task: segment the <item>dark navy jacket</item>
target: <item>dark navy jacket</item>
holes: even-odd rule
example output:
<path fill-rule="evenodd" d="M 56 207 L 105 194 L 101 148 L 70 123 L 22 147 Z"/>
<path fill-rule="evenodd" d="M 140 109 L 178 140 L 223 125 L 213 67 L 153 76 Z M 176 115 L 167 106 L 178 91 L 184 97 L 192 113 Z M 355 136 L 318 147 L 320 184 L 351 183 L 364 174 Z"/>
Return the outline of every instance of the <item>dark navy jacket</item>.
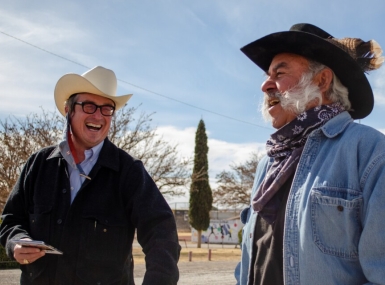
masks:
<path fill-rule="evenodd" d="M 5 246 L 9 257 L 13 256 L 13 239 L 29 237 L 35 240 L 42 240 L 64 252 L 62 256 L 48 254 L 28 265 L 22 265 L 21 284 L 132 284 L 131 253 L 135 230 L 137 228 L 137 237 L 146 256 L 146 271 L 143 284 L 176 284 L 179 277 L 177 265 L 180 251 L 173 213 L 144 167 L 141 161 L 135 159 L 106 139 L 97 161 L 89 175 L 91 179 L 84 182 L 72 204 L 70 202 L 70 186 L 66 163 L 57 147 L 48 147 L 32 155 L 28 160 L 6 204 L 3 214 L 3 222 L 0 228 L 1 243 Z"/>

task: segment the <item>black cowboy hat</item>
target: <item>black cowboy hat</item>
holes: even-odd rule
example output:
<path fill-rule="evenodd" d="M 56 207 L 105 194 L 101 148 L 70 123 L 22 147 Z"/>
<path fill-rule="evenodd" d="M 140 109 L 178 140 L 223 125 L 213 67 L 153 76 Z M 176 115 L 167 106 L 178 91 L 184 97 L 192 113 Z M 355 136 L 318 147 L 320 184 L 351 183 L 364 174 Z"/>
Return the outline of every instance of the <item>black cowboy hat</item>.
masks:
<path fill-rule="evenodd" d="M 359 44 L 349 42 L 349 46 L 345 46 L 342 42 L 316 26 L 309 24 L 296 24 L 287 31 L 274 33 L 261 38 L 241 48 L 241 51 L 263 70 L 267 72 L 273 59 L 277 54 L 284 53 L 291 53 L 300 55 L 323 64 L 332 69 L 343 85 L 347 87 L 349 92 L 349 98 L 352 108 L 350 112 L 351 116 L 355 119 L 360 119 L 365 117 L 371 113 L 374 103 L 373 92 L 364 72 L 378 68 L 382 62 L 376 67 L 370 66 L 370 60 L 374 58 L 372 50 L 374 44 L 378 44 L 373 41 L 365 42 L 359 39 L 347 39 L 355 41 L 360 41 Z M 366 53 L 361 55 L 357 54 L 357 45 L 366 45 L 366 50 L 360 52 Z"/>

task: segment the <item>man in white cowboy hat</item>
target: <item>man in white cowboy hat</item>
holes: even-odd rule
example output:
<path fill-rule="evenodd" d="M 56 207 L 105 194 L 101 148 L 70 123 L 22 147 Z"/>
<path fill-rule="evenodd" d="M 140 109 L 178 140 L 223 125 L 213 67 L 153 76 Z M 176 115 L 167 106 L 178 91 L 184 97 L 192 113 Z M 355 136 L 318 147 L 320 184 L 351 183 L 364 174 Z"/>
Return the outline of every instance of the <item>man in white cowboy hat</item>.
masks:
<path fill-rule="evenodd" d="M 60 78 L 56 85 L 54 94 L 56 104 L 61 114 L 66 117 L 68 122 L 63 141 L 59 145 L 45 148 L 32 155 L 25 165 L 4 209 L 0 233 L 1 241 L 9 255 L 21 264 L 21 284 L 133 284 L 132 244 L 135 232 L 146 256 L 146 272 L 142 284 L 177 284 L 179 276 L 177 264 L 180 250 L 173 213 L 141 162 L 120 149 L 109 141 L 107 136 L 114 112 L 125 104 L 131 95 L 116 96 L 117 81 L 113 71 L 98 66 L 81 75 L 67 74 Z M 62 255 L 46 253 L 38 248 L 21 246 L 15 241 L 21 239 L 43 241 L 62 251 Z"/>
<path fill-rule="evenodd" d="M 385 213 L 385 136 L 372 128 L 353 122 L 369 115 L 374 105 L 372 89 L 364 73 L 379 68 L 384 60 L 380 46 L 374 40 L 366 42 L 351 38 L 337 39 L 316 26 L 308 24 L 296 24 L 288 31 L 270 34 L 245 46 L 241 50 L 267 74 L 261 88 L 264 93 L 262 112 L 276 130 L 266 144 L 267 156 L 259 162 L 251 195 L 250 206 L 241 212 L 241 219 L 245 225 L 243 231 L 241 263 L 236 268 L 235 274 L 238 284 L 244 285 L 335 284 L 385 284 L 385 226 L 383 220 Z"/>

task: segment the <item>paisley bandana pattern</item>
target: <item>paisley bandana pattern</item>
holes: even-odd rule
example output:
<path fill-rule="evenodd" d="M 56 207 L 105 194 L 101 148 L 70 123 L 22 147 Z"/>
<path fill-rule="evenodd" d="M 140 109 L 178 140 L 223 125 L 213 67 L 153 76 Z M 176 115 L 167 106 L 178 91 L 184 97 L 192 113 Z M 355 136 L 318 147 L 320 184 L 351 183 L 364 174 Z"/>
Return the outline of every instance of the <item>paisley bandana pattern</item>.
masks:
<path fill-rule="evenodd" d="M 265 177 L 252 200 L 252 204 L 254 211 L 258 212 L 267 222 L 271 224 L 275 221 L 276 215 L 280 205 L 280 202 L 276 194 L 287 180 L 294 174 L 307 139 L 311 132 L 323 126 L 328 121 L 345 110 L 345 109 L 339 102 L 328 105 L 322 105 L 308 110 L 300 114 L 292 121 L 275 132 L 266 143 L 267 155 L 274 158 L 274 162 Z"/>

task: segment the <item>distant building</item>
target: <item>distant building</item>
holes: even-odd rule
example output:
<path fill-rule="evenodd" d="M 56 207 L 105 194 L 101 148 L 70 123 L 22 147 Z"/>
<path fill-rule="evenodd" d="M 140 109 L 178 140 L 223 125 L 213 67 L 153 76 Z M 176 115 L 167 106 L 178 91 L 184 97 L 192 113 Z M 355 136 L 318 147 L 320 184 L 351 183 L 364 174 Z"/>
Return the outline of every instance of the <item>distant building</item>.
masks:
<path fill-rule="evenodd" d="M 233 210 L 235 209 L 228 210 L 222 209 L 220 210 L 214 210 L 210 211 L 210 224 L 207 230 L 202 232 L 202 242 L 207 243 L 239 244 L 238 236 L 238 232 L 242 229 L 243 225 L 240 220 L 239 215 L 239 209 Z M 197 231 L 190 226 L 188 219 L 189 203 L 187 202 L 176 202 L 174 203 L 169 203 L 170 207 L 174 214 L 177 225 L 178 231 L 191 231 L 191 242 L 197 242 Z"/>
<path fill-rule="evenodd" d="M 187 202 L 176 202 L 172 203 L 169 203 L 169 205 L 172 210 L 174 214 L 177 226 L 178 231 L 191 231 L 191 227 L 188 220 L 189 203 Z"/>

